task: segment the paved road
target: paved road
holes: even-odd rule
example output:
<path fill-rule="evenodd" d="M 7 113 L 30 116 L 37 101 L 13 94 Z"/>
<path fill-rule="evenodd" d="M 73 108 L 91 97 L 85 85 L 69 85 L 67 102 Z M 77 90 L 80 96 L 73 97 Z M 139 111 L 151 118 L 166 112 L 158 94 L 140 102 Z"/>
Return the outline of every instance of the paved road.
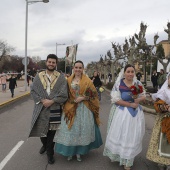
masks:
<path fill-rule="evenodd" d="M 111 163 L 108 157 L 102 156 L 104 145 L 100 148 L 92 151 L 88 154 L 82 157 L 83 161 L 78 163 L 75 159 L 69 162 L 66 159 L 66 158 L 58 154 L 55 154 L 56 161 L 54 165 L 47 165 L 46 155 L 40 155 L 38 152 L 41 146 L 39 138 L 27 138 L 29 131 L 33 107 L 33 100 L 28 96 L 23 99 L 11 104 L 10 106 L 4 107 L 0 109 L 0 157 L 0 169 L 7 170 L 69 170 L 117 170 L 123 170 L 123 167 L 119 167 L 118 163 Z M 157 165 L 154 163 L 146 159 L 146 153 L 154 121 L 156 115 L 145 114 L 146 122 L 146 132 L 145 137 L 143 141 L 143 151 L 135 159 L 134 166 L 131 170 L 158 170 Z M 100 110 L 100 115 L 102 122 L 102 124 L 100 128 L 103 140 L 105 143 L 106 134 L 107 122 L 111 105 L 110 104 L 110 94 L 106 91 L 102 94 L 102 98 Z M 10 152 L 16 145 L 18 146 L 17 150 L 14 155 L 10 156 L 12 158 L 6 157 Z M 1 167 L 4 165 L 4 168 Z"/>

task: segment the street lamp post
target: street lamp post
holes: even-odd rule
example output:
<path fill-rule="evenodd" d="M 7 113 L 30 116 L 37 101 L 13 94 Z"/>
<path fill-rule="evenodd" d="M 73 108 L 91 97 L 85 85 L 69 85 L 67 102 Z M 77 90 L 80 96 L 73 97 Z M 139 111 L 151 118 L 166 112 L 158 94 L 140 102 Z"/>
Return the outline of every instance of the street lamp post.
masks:
<path fill-rule="evenodd" d="M 27 38 L 28 30 L 27 32 L 28 24 L 28 5 L 31 4 L 35 3 L 40 2 L 48 3 L 50 1 L 48 0 L 42 0 L 38 1 L 34 0 L 36 1 L 32 0 L 26 0 L 26 13 L 25 28 L 25 58 L 24 62 L 25 68 L 24 66 L 25 76 L 25 91 L 27 91 Z"/>
<path fill-rule="evenodd" d="M 56 57 L 57 55 L 57 46 L 60 45 L 67 45 L 65 43 L 61 44 L 56 43 Z"/>

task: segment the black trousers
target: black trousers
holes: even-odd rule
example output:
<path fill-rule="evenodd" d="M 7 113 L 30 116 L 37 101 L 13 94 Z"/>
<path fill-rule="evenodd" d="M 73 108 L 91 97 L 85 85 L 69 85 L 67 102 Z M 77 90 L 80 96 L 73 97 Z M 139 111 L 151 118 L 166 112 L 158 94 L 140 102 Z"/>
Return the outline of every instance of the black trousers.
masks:
<path fill-rule="evenodd" d="M 54 130 L 49 130 L 47 134 L 47 137 L 40 137 L 42 143 L 45 148 L 46 148 L 47 154 L 47 155 L 51 156 L 49 155 L 54 155 L 54 148 L 55 142 L 53 142 L 53 139 L 56 131 Z"/>
<path fill-rule="evenodd" d="M 10 89 L 12 95 L 13 93 L 14 95 L 14 89 Z"/>

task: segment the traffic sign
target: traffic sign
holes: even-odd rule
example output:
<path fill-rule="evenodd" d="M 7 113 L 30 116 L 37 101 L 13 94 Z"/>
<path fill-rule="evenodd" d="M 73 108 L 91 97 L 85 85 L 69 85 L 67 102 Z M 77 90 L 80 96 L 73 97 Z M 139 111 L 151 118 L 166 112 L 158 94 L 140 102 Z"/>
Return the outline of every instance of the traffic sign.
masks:
<path fill-rule="evenodd" d="M 25 58 L 22 59 L 22 64 L 25 65 Z M 27 58 L 27 66 L 29 63 L 29 58 Z"/>

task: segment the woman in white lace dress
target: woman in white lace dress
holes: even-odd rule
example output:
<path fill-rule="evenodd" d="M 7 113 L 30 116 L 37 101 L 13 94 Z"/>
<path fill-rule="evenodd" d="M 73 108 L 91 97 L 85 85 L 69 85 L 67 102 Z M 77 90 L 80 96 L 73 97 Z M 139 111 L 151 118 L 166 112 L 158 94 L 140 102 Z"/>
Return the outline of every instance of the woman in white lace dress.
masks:
<path fill-rule="evenodd" d="M 111 109 L 109 118 L 108 123 L 107 136 L 103 155 L 110 158 L 112 162 L 118 161 L 120 165 L 124 165 L 124 169 L 130 170 L 133 165 L 134 157 L 139 154 L 142 150 L 142 141 L 145 131 L 145 123 L 144 114 L 142 108 L 139 103 L 145 99 L 145 91 L 140 81 L 136 79 L 135 74 L 135 70 L 132 65 L 128 64 L 125 68 L 121 70 L 114 86 L 111 93 L 111 100 L 113 104 Z M 143 89 L 134 99 L 131 88 L 135 86 Z"/>

